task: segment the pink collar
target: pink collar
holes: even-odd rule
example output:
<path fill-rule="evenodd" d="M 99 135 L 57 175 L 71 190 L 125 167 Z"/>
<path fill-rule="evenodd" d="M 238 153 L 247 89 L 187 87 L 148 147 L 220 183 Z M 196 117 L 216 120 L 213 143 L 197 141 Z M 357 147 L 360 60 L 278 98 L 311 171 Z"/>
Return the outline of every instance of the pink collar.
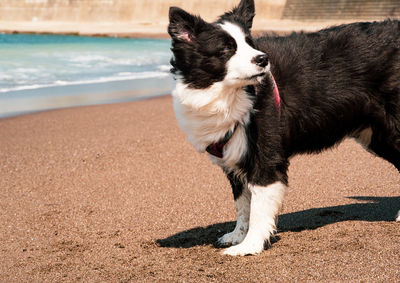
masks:
<path fill-rule="evenodd" d="M 270 77 L 272 81 L 273 88 L 273 92 L 275 100 L 275 104 L 278 110 L 278 113 L 280 113 L 281 107 L 281 100 L 278 88 L 275 80 L 272 74 L 273 73 L 270 73 Z"/>
<path fill-rule="evenodd" d="M 225 135 L 223 139 L 218 142 L 209 145 L 206 149 L 207 152 L 219 158 L 223 158 L 223 149 L 227 142 L 229 141 L 237 127 L 237 123 L 234 128 L 233 131 L 228 131 Z M 273 73 L 270 73 L 270 77 L 272 82 L 273 88 L 273 92 L 275 100 L 275 104 L 279 113 L 280 113 L 281 107 L 281 100 L 278 88 L 275 80 L 272 74 Z"/>
<path fill-rule="evenodd" d="M 223 149 L 226 143 L 228 143 L 228 142 L 233 135 L 238 125 L 239 124 L 236 124 L 233 130 L 228 131 L 225 135 L 223 139 L 218 142 L 211 144 L 208 147 L 207 145 L 206 151 L 212 155 L 213 155 L 219 158 L 223 158 Z"/>

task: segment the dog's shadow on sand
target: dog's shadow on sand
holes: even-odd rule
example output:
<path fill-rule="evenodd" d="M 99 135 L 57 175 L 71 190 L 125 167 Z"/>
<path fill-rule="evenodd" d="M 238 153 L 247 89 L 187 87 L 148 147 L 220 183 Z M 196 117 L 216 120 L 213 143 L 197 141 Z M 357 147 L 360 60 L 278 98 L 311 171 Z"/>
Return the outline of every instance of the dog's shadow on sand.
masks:
<path fill-rule="evenodd" d="M 278 221 L 278 232 L 300 232 L 304 230 L 312 230 L 330 224 L 339 222 L 356 220 L 373 222 L 378 221 L 394 221 L 397 211 L 400 210 L 400 196 L 396 197 L 374 197 L 367 196 L 363 197 L 347 197 L 363 202 L 345 205 L 311 209 L 280 215 Z M 207 245 L 212 244 L 217 247 L 216 240 L 224 234 L 233 230 L 236 222 L 227 222 L 223 223 L 219 223 L 204 227 L 198 227 L 177 233 L 166 238 L 157 240 L 158 245 L 163 247 L 188 248 L 201 245 Z M 272 243 L 280 240 L 278 235 L 272 241 Z"/>

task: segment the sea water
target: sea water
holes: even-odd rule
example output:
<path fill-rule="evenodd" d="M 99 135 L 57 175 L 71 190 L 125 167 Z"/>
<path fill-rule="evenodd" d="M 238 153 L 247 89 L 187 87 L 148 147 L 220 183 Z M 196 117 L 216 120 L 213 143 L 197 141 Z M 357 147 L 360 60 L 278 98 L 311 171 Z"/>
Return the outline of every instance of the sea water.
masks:
<path fill-rule="evenodd" d="M 8 116 L 41 110 L 73 106 L 125 101 L 151 96 L 161 95 L 170 93 L 174 83 L 169 71 L 170 49 L 170 41 L 159 39 L 140 39 L 54 35 L 0 34 L 0 117 Z"/>

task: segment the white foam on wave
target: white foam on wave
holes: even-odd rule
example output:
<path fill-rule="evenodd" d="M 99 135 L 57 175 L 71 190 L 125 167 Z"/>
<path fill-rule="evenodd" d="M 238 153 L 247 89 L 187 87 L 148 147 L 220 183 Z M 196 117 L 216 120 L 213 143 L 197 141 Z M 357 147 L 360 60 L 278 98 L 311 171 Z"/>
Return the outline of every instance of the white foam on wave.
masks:
<path fill-rule="evenodd" d="M 94 55 L 90 54 L 86 55 L 76 55 L 74 54 L 69 60 L 69 61 L 74 62 L 85 62 L 102 61 L 106 61 L 110 60 L 110 58 L 106 56 L 102 55 Z M 66 54 L 62 54 L 63 58 L 65 55 Z"/>
<path fill-rule="evenodd" d="M 15 91 L 30 90 L 42 88 L 52 87 L 59 86 L 80 85 L 111 82 L 130 80 L 156 78 L 167 77 L 169 74 L 165 72 L 159 72 L 149 71 L 147 72 L 133 73 L 127 72 L 123 72 L 119 73 L 115 76 L 107 77 L 102 77 L 94 79 L 90 79 L 77 81 L 69 81 L 57 80 L 52 83 L 44 84 L 37 84 L 21 86 L 14 87 L 8 88 L 0 88 L 0 93 L 5 93 Z"/>
<path fill-rule="evenodd" d="M 88 54 L 84 55 L 68 54 L 69 55 L 61 54 L 60 58 L 65 61 L 72 66 L 90 67 L 97 66 L 102 66 L 102 67 L 119 65 L 122 66 L 143 66 L 151 64 L 156 64 L 166 60 L 164 59 L 169 57 L 169 53 L 164 53 L 156 54 L 126 54 L 126 57 L 121 57 L 120 53 L 119 55 L 112 54 L 108 55 L 102 54 Z"/>
<path fill-rule="evenodd" d="M 171 66 L 169 65 L 162 65 L 158 66 L 158 69 L 161 71 L 166 72 L 170 72 Z"/>

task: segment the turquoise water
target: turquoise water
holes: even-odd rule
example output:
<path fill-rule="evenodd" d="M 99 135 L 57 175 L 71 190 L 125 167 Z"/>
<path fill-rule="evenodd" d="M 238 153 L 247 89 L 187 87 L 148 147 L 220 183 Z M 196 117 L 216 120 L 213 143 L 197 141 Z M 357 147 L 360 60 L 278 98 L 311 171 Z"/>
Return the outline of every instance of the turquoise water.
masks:
<path fill-rule="evenodd" d="M 170 47 L 170 41 L 158 39 L 138 39 L 50 35 L 0 34 L 0 116 L 8 116 L 18 112 L 27 112 L 52 108 L 130 100 L 135 98 L 169 93 L 173 87 L 173 81 L 169 73 Z M 38 103 L 48 105 L 38 107 Z"/>

